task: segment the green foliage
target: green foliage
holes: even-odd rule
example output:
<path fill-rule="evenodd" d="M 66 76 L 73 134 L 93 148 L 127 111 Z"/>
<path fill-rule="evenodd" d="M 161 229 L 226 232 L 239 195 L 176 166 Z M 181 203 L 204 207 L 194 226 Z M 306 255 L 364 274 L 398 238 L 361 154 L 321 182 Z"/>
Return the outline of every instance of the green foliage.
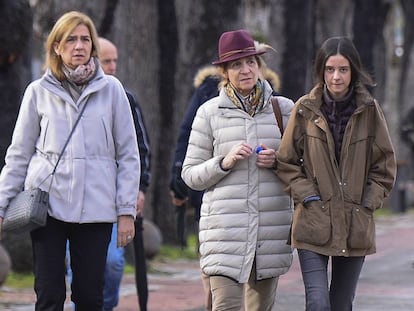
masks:
<path fill-rule="evenodd" d="M 34 281 L 34 277 L 32 273 L 24 273 L 10 272 L 8 276 L 4 285 L 6 287 L 15 288 L 20 289 L 33 287 Z"/>
<path fill-rule="evenodd" d="M 392 208 L 385 207 L 383 208 L 381 208 L 376 210 L 374 215 L 377 217 L 380 217 L 391 216 L 393 213 L 391 209 Z"/>
<path fill-rule="evenodd" d="M 127 274 L 133 274 L 135 272 L 135 268 L 134 265 L 133 265 L 126 263 L 124 267 L 124 273 Z"/>
<path fill-rule="evenodd" d="M 194 235 L 189 235 L 186 248 L 182 248 L 178 246 L 163 245 L 161 248 L 160 253 L 152 260 L 157 261 L 168 261 L 182 259 L 198 259 L 197 240 L 197 236 L 193 234 Z M 26 288 L 32 288 L 34 283 L 34 277 L 32 273 L 18 273 L 13 271 L 9 273 L 4 286 L 7 287 L 19 289 Z M 134 273 L 135 269 L 133 265 L 127 264 L 126 263 L 124 273 L 126 274 L 130 274 Z M 149 272 L 151 272 L 151 267 L 149 267 Z"/>
<path fill-rule="evenodd" d="M 166 245 L 162 245 L 159 254 L 152 260 L 167 260 L 190 259 L 198 259 L 198 251 L 197 236 L 193 234 L 188 236 L 187 241 L 187 247 L 183 248 L 179 246 Z"/>
<path fill-rule="evenodd" d="M 188 236 L 187 241 L 187 247 L 183 248 L 179 246 L 167 245 L 162 245 L 159 254 L 152 259 L 149 263 L 148 268 L 148 273 L 159 274 L 168 274 L 168 272 L 160 271 L 157 267 L 157 263 L 167 263 L 172 261 L 183 260 L 181 259 L 188 260 L 198 260 L 199 257 L 198 252 L 198 239 L 196 235 L 193 234 Z"/>

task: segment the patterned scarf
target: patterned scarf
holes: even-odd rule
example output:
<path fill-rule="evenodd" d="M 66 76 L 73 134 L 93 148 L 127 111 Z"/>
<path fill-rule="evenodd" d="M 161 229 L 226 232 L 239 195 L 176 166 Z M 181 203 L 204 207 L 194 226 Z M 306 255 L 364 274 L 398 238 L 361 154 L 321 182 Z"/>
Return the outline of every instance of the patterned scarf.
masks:
<path fill-rule="evenodd" d="M 75 70 L 71 69 L 64 65 L 63 64 L 62 69 L 67 79 L 61 82 L 63 86 L 69 93 L 76 103 L 79 98 L 81 94 L 86 87 L 88 82 L 93 79 L 96 73 L 97 63 L 97 59 L 92 56 L 87 64 L 78 66 Z"/>
<path fill-rule="evenodd" d="M 250 93 L 246 96 L 242 96 L 237 90 L 230 82 L 226 84 L 224 88 L 227 95 L 236 107 L 245 111 L 251 116 L 253 116 L 261 110 L 262 110 L 264 103 L 263 84 L 261 80 L 259 79 L 256 85 Z"/>
<path fill-rule="evenodd" d="M 88 63 L 84 65 L 79 65 L 76 69 L 72 69 L 68 67 L 65 65 L 62 66 L 62 69 L 66 77 L 69 81 L 74 83 L 77 85 L 83 85 L 90 81 L 94 76 L 96 72 L 96 67 L 95 61 L 96 61 L 94 57 L 91 57 Z"/>

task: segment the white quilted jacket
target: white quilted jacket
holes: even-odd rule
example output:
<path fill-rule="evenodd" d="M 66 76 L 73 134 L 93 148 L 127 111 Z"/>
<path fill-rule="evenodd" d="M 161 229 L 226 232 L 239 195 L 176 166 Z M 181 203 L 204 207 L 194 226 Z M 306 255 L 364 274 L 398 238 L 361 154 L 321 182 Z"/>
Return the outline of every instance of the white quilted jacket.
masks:
<path fill-rule="evenodd" d="M 221 275 L 229 277 L 241 283 L 247 283 L 255 259 L 258 280 L 276 277 L 288 271 L 292 261 L 291 247 L 286 244 L 291 223 L 292 207 L 290 199 L 283 191 L 283 187 L 273 169 L 265 169 L 256 167 L 256 155 L 252 154 L 249 158 L 238 162 L 231 171 L 223 171 L 219 165 L 220 160 L 228 153 L 232 146 L 240 142 L 246 142 L 254 148 L 262 143 L 271 148 L 277 149 L 280 143 L 280 134 L 270 101 L 272 91 L 269 85 L 265 83 L 265 106 L 263 110 L 252 117 L 242 110 L 235 107 L 222 89 L 219 95 L 202 105 L 199 109 L 193 123 L 187 153 L 183 164 L 182 177 L 188 186 L 196 190 L 205 190 L 201 211 L 199 236 L 201 257 L 200 262 L 203 272 L 209 275 Z M 282 113 L 284 126 L 286 124 L 294 103 L 285 97 L 277 96 Z"/>

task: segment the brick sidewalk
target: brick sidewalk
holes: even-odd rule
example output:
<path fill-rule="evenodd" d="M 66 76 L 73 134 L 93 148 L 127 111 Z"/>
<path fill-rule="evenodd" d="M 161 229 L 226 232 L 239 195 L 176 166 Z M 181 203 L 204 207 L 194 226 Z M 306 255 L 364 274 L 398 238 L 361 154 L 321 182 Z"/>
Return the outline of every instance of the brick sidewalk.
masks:
<path fill-rule="evenodd" d="M 183 260 L 172 263 L 158 263 L 151 265 L 152 269 L 157 271 L 148 274 L 149 294 L 148 310 L 151 311 L 200 311 L 204 310 L 203 306 L 204 292 L 201 280 L 198 260 L 196 261 L 187 261 Z M 124 277 L 123 284 L 121 291 L 121 298 L 117 308 L 113 311 L 135 311 L 139 310 L 136 293 L 134 276 L 131 275 Z"/>
<path fill-rule="evenodd" d="M 377 254 L 367 256 L 360 278 L 354 305 L 354 310 L 363 311 L 414 311 L 414 211 L 406 214 L 381 217 L 376 220 L 377 248 Z M 173 264 L 169 263 L 159 267 L 160 271 L 166 271 L 169 276 L 149 276 L 150 289 L 149 311 L 199 311 L 203 310 L 203 290 L 197 262 L 182 262 Z M 305 310 L 304 303 L 304 290 L 296 251 L 291 269 L 284 275 L 280 279 L 277 292 L 277 302 L 273 311 L 288 311 Z M 132 281 L 133 291 L 123 296 L 116 311 L 126 311 L 139 310 Z"/>
<path fill-rule="evenodd" d="M 377 253 L 367 257 L 360 279 L 355 300 L 354 309 L 358 311 L 414 311 L 414 213 L 377 218 Z M 148 274 L 149 286 L 149 298 L 148 311 L 202 311 L 204 294 L 200 276 L 198 261 L 176 261 L 165 263 L 150 263 L 152 272 Z M 280 278 L 277 294 L 277 302 L 273 311 L 289 311 L 304 310 L 304 291 L 297 257 L 295 252 L 294 262 L 289 272 Z M 31 288 L 17 291 L 4 288 L 0 288 L 0 309 L 4 311 L 32 311 L 35 297 Z M 122 284 L 120 302 L 115 311 L 139 311 L 135 289 L 134 276 L 125 274 Z M 70 304 L 66 310 L 70 310 Z"/>

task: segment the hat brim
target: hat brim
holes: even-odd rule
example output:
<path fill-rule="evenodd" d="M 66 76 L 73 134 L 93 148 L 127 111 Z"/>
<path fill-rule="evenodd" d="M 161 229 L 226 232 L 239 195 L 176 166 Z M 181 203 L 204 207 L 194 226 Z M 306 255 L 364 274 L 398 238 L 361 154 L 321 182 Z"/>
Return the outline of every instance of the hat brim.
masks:
<path fill-rule="evenodd" d="M 226 63 L 232 61 L 242 58 L 250 56 L 259 55 L 266 53 L 266 51 L 253 51 L 251 52 L 243 52 L 234 54 L 226 58 L 220 59 L 212 62 L 213 65 L 217 65 Z"/>

